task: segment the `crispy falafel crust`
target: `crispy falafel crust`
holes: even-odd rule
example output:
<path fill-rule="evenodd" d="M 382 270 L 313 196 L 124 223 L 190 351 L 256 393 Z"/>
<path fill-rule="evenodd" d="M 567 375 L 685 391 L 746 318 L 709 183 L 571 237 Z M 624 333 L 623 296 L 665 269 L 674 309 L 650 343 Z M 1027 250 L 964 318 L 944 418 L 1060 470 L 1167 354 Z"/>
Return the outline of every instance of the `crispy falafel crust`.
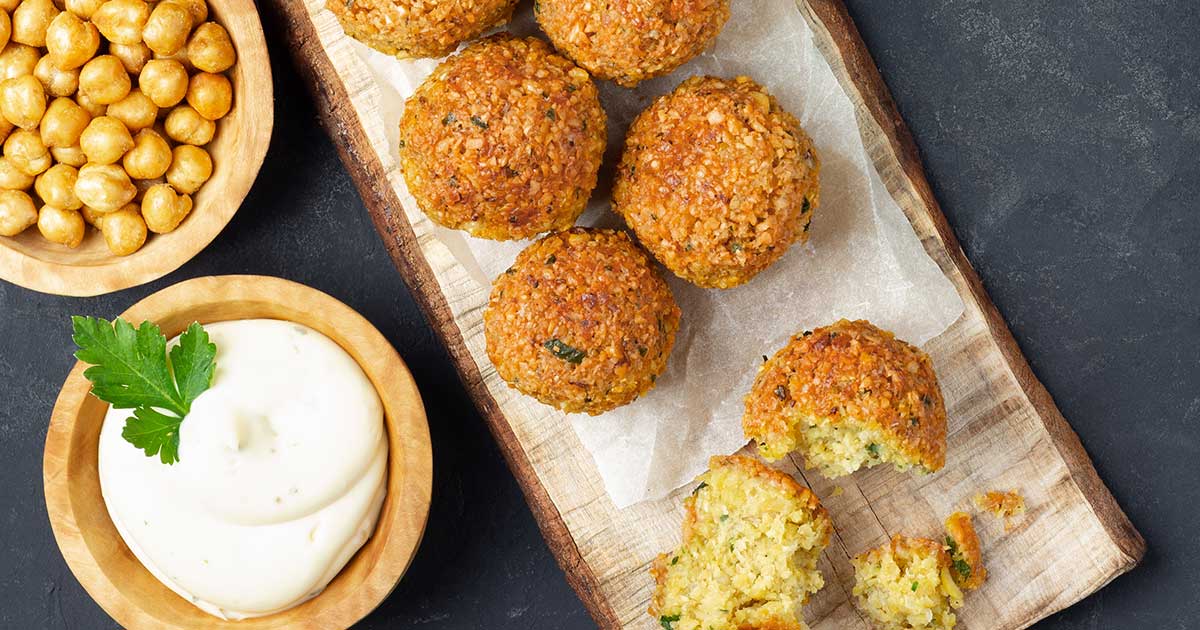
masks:
<path fill-rule="evenodd" d="M 693 77 L 643 111 L 632 124 L 616 177 L 612 203 L 650 252 L 676 275 L 704 288 L 727 288 L 745 283 L 780 258 L 793 243 L 805 241 L 813 212 L 819 204 L 819 162 L 811 142 L 794 116 L 782 109 L 774 97 L 746 76 L 728 80 L 712 77 Z"/>
<path fill-rule="evenodd" d="M 804 512 L 808 522 L 812 523 L 817 533 L 817 542 L 813 551 L 818 556 L 827 545 L 832 531 L 832 521 L 816 495 L 787 474 L 769 467 L 756 459 L 740 455 L 710 457 L 708 473 L 700 476 L 702 480 L 709 478 L 712 472 L 725 469 L 735 472 L 747 483 L 761 483 L 785 495 L 792 504 L 793 512 Z M 703 490 L 698 488 L 684 502 L 683 539 L 678 550 L 670 554 L 660 554 L 652 563 L 650 571 L 655 581 L 655 588 L 648 611 L 655 619 L 661 619 L 666 611 L 668 573 L 673 565 L 671 559 L 697 541 L 697 494 Z M 809 599 L 809 592 L 796 595 L 797 608 L 792 616 L 778 616 L 756 619 L 754 623 L 743 623 L 736 626 L 736 630 L 808 630 L 807 626 L 799 617 L 799 608 Z M 751 576 L 752 580 L 763 576 Z"/>
<path fill-rule="evenodd" d="M 548 235 L 520 252 L 513 266 L 495 280 L 483 321 L 487 352 L 499 375 L 513 388 L 562 410 L 596 415 L 630 402 L 651 389 L 666 367 L 679 325 L 680 311 L 670 290 L 645 253 L 622 231 L 577 228 Z"/>
<path fill-rule="evenodd" d="M 490 28 L 506 23 L 510 19 L 517 0 L 327 0 L 326 6 L 338 19 L 347 34 L 381 52 L 401 58 L 420 57 L 442 57 L 452 52 L 460 43 L 477 37 Z"/>
<path fill-rule="evenodd" d="M 409 189 L 421 209 L 437 223 L 489 239 L 506 240 L 528 238 L 546 231 L 569 228 L 583 211 L 594 187 L 606 144 L 606 118 L 595 87 L 587 72 L 555 53 L 541 40 L 501 34 L 479 41 L 439 65 L 406 102 L 400 125 L 400 165 Z"/>
<path fill-rule="evenodd" d="M 987 571 L 983 564 L 981 545 L 970 515 L 964 512 L 955 512 L 948 517 L 945 523 L 945 527 L 949 541 L 954 541 L 949 550 L 953 564 L 952 575 L 962 590 L 975 590 L 982 586 L 987 578 Z M 966 571 L 958 564 L 960 560 L 965 563 Z"/>
<path fill-rule="evenodd" d="M 596 76 L 631 88 L 642 80 L 667 74 L 705 50 L 717 36 L 730 15 L 729 0 L 608 0 L 604 2 L 581 2 L 577 0 L 538 0 L 536 15 L 537 21 L 559 50 Z"/>
<path fill-rule="evenodd" d="M 746 399 L 743 426 L 746 437 L 759 443 L 759 453 L 770 459 L 777 459 L 799 444 L 800 421 L 816 417 L 835 425 L 850 417 L 882 434 L 888 447 L 931 472 L 944 466 L 946 443 L 946 415 L 943 397 L 929 355 L 866 321 L 842 321 L 794 336 L 788 344 L 763 364 Z"/>

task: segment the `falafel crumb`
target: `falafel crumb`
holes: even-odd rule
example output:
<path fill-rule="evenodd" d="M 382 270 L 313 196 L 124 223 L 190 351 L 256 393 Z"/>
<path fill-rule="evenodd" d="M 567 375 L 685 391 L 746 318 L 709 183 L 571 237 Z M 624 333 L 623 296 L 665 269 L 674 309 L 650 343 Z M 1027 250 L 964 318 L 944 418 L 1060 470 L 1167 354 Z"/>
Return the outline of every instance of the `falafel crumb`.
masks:
<path fill-rule="evenodd" d="M 1015 490 L 1007 491 L 998 491 L 994 490 L 976 495 L 973 500 L 976 506 L 981 510 L 989 513 L 998 518 L 1003 518 L 1005 523 L 1005 533 L 1015 528 L 1014 522 L 1015 518 L 1026 513 L 1024 497 Z"/>
<path fill-rule="evenodd" d="M 946 534 L 946 550 L 950 557 L 953 578 L 960 588 L 965 591 L 977 590 L 986 581 L 988 573 L 983 564 L 981 546 L 970 515 L 964 512 L 955 512 L 948 517 L 945 523 Z"/>

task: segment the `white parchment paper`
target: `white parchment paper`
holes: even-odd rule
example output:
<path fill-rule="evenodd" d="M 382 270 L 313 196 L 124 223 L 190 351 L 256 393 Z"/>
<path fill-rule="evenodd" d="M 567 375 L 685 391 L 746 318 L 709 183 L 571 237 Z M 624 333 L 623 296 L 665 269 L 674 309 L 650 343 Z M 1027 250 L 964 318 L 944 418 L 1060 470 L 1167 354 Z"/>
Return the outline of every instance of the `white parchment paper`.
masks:
<path fill-rule="evenodd" d="M 732 453 L 744 446 L 740 423 L 742 401 L 764 356 L 773 354 L 793 333 L 844 318 L 866 318 L 919 346 L 940 333 L 958 318 L 964 308 L 959 296 L 925 251 L 900 208 L 889 194 L 865 151 L 850 101 L 814 43 L 811 30 L 791 0 L 733 0 L 731 17 L 712 49 L 669 76 L 646 82 L 632 91 L 599 81 L 602 101 L 609 118 L 609 149 L 600 183 L 581 225 L 619 226 L 621 220 L 608 209 L 611 172 L 630 121 L 655 98 L 691 75 L 750 76 L 768 88 L 801 122 L 814 141 L 821 160 L 821 204 L 814 216 L 808 245 L 793 247 L 782 259 L 744 286 L 725 291 L 697 289 L 664 271 L 682 311 L 681 327 L 667 371 L 648 396 L 600 417 L 568 416 L 580 439 L 592 455 L 612 500 L 619 507 L 664 496 L 705 469 L 710 455 Z M 393 155 L 397 152 L 399 118 L 404 100 L 436 66 L 436 60 L 396 60 L 359 45 L 356 50 L 372 69 L 385 96 L 384 113 Z M 484 287 L 510 264 L 527 242 L 501 243 L 472 238 L 461 232 L 438 228 L 437 236 Z M 537 33 L 529 7 L 524 5 L 509 28 L 520 35 Z"/>

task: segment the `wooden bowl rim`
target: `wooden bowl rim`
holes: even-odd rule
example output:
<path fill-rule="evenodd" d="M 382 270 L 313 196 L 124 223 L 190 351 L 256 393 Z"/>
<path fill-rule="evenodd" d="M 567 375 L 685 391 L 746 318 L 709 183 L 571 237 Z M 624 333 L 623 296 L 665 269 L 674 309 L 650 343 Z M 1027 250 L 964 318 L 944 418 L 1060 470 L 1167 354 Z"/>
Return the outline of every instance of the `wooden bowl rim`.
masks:
<path fill-rule="evenodd" d="M 211 190 L 173 235 L 172 246 L 122 257 L 110 256 L 98 262 L 76 264 L 43 259 L 16 248 L 8 243 L 10 237 L 0 237 L 0 278 L 26 288 L 44 293 L 80 297 L 100 295 L 147 283 L 174 271 L 197 255 L 211 243 L 230 221 L 248 194 L 268 152 L 274 121 L 273 79 L 265 37 L 253 0 L 208 0 L 212 13 L 228 31 L 238 50 L 238 72 L 242 73 L 243 88 L 234 96 L 240 130 L 245 132 L 246 147 L 235 164 L 222 162 L 219 155 L 213 156 L 218 168 L 236 169 L 220 190 Z M 151 234 L 150 239 L 172 236 Z M 254 61 L 243 64 L 242 59 Z"/>
<path fill-rule="evenodd" d="M 309 607 L 303 629 L 344 630 L 377 608 L 394 589 L 410 565 L 425 531 L 432 494 L 432 453 L 429 430 L 423 403 L 411 373 L 393 346 L 368 320 L 332 296 L 293 281 L 268 276 L 228 275 L 195 278 L 172 285 L 142 299 L 120 315 L 129 322 L 160 321 L 167 317 L 236 302 L 243 309 L 274 305 L 295 309 L 300 316 L 286 320 L 321 329 L 316 320 L 335 319 L 344 327 L 336 342 L 359 362 L 383 402 L 389 442 L 388 491 L 376 528 L 364 548 L 385 530 L 389 533 L 369 570 L 353 588 L 358 597 L 343 597 L 330 607 L 320 602 L 329 589 L 300 606 L 264 617 L 232 622 L 211 618 L 213 627 L 231 625 L 252 630 L 259 627 L 300 627 L 294 623 L 281 626 L 271 620 L 302 607 Z M 95 515 L 78 513 L 71 493 L 73 478 L 69 465 L 77 451 L 71 446 L 83 402 L 90 397 L 91 385 L 82 375 L 86 365 L 77 361 L 67 376 L 53 409 L 44 449 L 43 478 L 48 515 L 57 544 L 69 568 L 92 598 L 126 630 L 176 628 L 183 630 L 192 626 L 146 613 L 116 585 L 79 531 L 96 525 Z M 243 316 L 228 317 L 200 317 L 201 323 L 247 319 Z M 393 477 L 402 465 L 407 472 L 395 486 Z M 193 605 L 169 590 L 165 593 L 187 606 Z M 361 550 L 344 567 L 343 572 L 360 560 Z M 113 534 L 125 551 L 131 553 L 114 528 Z M 182 331 L 183 323 L 176 332 L 163 328 L 168 338 Z M 114 527 L 105 510 L 100 521 Z M 379 376 L 390 375 L 385 387 L 380 387 Z M 359 356 L 376 361 L 367 365 Z M 375 597 L 363 597 L 361 593 L 376 593 Z M 147 571 L 135 557 L 139 570 Z"/>

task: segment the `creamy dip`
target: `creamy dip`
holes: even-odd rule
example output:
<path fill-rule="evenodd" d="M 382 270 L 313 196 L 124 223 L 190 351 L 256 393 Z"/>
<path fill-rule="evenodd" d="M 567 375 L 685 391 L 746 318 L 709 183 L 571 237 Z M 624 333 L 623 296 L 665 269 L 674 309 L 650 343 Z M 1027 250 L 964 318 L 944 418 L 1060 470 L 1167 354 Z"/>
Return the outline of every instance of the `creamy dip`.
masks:
<path fill-rule="evenodd" d="M 315 596 L 331 581 L 373 532 L 385 494 L 387 449 L 380 398 L 359 365 L 331 339 L 302 325 L 274 320 L 242 320 L 204 326 L 217 350 L 213 384 L 195 400 L 180 430 L 179 462 L 168 466 L 125 441 L 120 435 L 130 410 L 109 409 L 99 439 L 99 474 L 103 496 L 114 524 L 133 553 L 156 578 L 206 612 L 229 620 L 260 616 L 291 608 Z"/>

